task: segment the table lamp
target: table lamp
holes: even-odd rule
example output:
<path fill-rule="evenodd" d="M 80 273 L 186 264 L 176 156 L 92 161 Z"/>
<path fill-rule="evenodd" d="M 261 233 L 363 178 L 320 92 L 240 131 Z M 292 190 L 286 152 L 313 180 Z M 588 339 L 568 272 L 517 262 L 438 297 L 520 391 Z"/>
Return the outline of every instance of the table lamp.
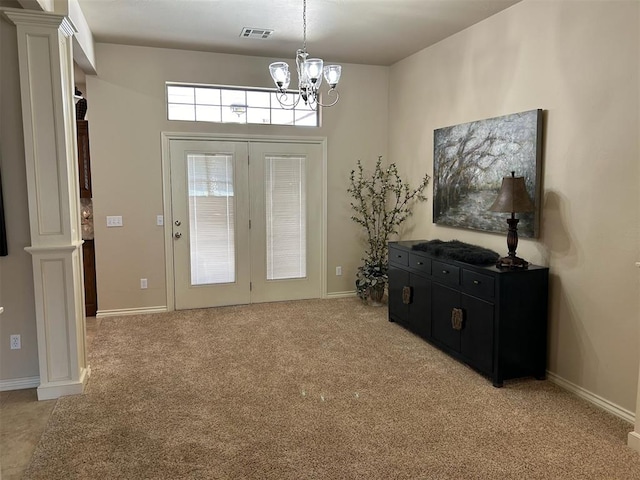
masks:
<path fill-rule="evenodd" d="M 517 227 L 519 219 L 515 218 L 515 213 L 534 211 L 534 205 L 527 192 L 524 177 L 515 177 L 515 172 L 511 171 L 511 177 L 504 177 L 502 183 L 500 191 L 497 198 L 488 211 L 497 212 L 511 213 L 511 217 L 507 219 L 508 227 L 507 241 L 508 251 L 508 256 L 497 259 L 496 266 L 500 268 L 527 268 L 529 264 L 525 260 L 516 256 L 516 250 L 518 242 Z"/>

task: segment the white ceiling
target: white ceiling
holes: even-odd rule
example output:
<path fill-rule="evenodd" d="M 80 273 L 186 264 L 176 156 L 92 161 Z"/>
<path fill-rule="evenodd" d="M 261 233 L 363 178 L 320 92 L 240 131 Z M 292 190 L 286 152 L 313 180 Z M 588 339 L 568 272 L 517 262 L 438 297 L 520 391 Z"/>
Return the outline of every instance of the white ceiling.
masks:
<path fill-rule="evenodd" d="M 302 46 L 302 0 L 78 0 L 96 42 L 163 47 L 260 56 L 293 58 L 296 50 Z M 307 48 L 311 56 L 323 58 L 327 61 L 379 65 L 390 65 L 420 50 L 462 30 L 516 3 L 521 0 L 307 0 Z M 246 39 L 239 36 L 243 27 L 273 29 L 274 33 L 266 40 Z"/>

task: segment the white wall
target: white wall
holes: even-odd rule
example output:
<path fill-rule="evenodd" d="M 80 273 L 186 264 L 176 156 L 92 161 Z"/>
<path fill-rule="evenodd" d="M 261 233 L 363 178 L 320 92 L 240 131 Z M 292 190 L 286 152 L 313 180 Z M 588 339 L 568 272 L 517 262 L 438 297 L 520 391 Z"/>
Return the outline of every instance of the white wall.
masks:
<path fill-rule="evenodd" d="M 543 195 L 541 235 L 537 241 L 520 239 L 518 254 L 531 262 L 551 266 L 548 368 L 551 372 L 631 412 L 635 411 L 639 361 L 640 285 L 634 262 L 640 257 L 639 117 L 639 3 L 632 1 L 582 2 L 525 0 L 485 21 L 395 64 L 390 71 L 390 153 L 393 158 L 410 159 L 402 168 L 414 177 L 425 171 L 433 172 L 433 129 L 538 108 L 545 109 L 543 161 Z M 460 239 L 506 253 L 506 237 L 432 225 L 432 201 L 417 210 L 413 238 Z"/>
<path fill-rule="evenodd" d="M 322 127 L 317 129 L 255 125 L 233 125 L 166 121 L 165 81 L 262 87 L 272 87 L 267 67 L 273 59 L 165 49 L 97 44 L 96 57 L 100 68 L 98 77 L 86 76 L 93 188 L 98 302 L 99 312 L 117 309 L 142 308 L 166 305 L 165 265 L 163 228 L 154 224 L 162 208 L 161 132 L 197 132 L 300 136 L 326 136 L 328 140 L 328 292 L 353 291 L 355 272 L 364 248 L 355 239 L 355 226 L 351 220 L 347 192 L 349 173 L 358 159 L 372 164 L 379 155 L 387 155 L 388 83 L 388 68 L 357 65 L 343 65 L 343 75 L 339 88 L 344 93 L 337 105 L 323 111 Z M 106 215 L 124 215 L 124 228 L 106 228 Z M 148 290 L 139 290 L 139 278 L 148 278 Z M 344 276 L 336 277 L 334 268 L 342 265 Z"/>

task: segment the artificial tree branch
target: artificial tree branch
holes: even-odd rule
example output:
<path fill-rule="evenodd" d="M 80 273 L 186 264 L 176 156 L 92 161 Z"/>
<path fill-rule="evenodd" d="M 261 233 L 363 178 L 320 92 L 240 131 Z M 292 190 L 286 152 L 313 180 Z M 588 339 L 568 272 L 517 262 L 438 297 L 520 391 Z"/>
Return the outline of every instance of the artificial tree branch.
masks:
<path fill-rule="evenodd" d="M 363 300 L 367 297 L 369 289 L 374 286 L 386 287 L 388 264 L 388 241 L 390 236 L 398 233 L 399 226 L 411 215 L 413 204 L 417 201 L 423 201 L 427 198 L 422 194 L 430 179 L 426 173 L 415 190 L 402 180 L 394 163 L 390 164 L 386 169 L 382 169 L 382 157 L 379 155 L 373 173 L 366 177 L 360 160 L 350 176 L 350 185 L 347 190 L 354 199 L 350 204 L 354 212 L 352 220 L 363 227 L 366 238 L 365 254 L 362 259 L 364 263 L 358 270 L 356 284 L 357 293 Z"/>

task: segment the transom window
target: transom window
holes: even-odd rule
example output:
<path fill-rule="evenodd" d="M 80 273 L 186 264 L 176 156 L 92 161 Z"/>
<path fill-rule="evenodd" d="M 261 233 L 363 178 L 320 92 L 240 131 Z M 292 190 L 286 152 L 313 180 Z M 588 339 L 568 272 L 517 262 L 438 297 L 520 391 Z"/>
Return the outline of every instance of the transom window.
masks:
<path fill-rule="evenodd" d="M 291 125 L 298 126 L 319 126 L 319 112 L 313 110 L 302 101 L 293 109 L 283 109 L 277 100 L 275 92 L 269 89 L 246 89 L 233 87 L 211 86 L 196 86 L 184 84 L 167 83 L 167 108 L 168 120 L 252 124 Z M 297 100 L 297 94 L 291 93 L 292 101 Z"/>

